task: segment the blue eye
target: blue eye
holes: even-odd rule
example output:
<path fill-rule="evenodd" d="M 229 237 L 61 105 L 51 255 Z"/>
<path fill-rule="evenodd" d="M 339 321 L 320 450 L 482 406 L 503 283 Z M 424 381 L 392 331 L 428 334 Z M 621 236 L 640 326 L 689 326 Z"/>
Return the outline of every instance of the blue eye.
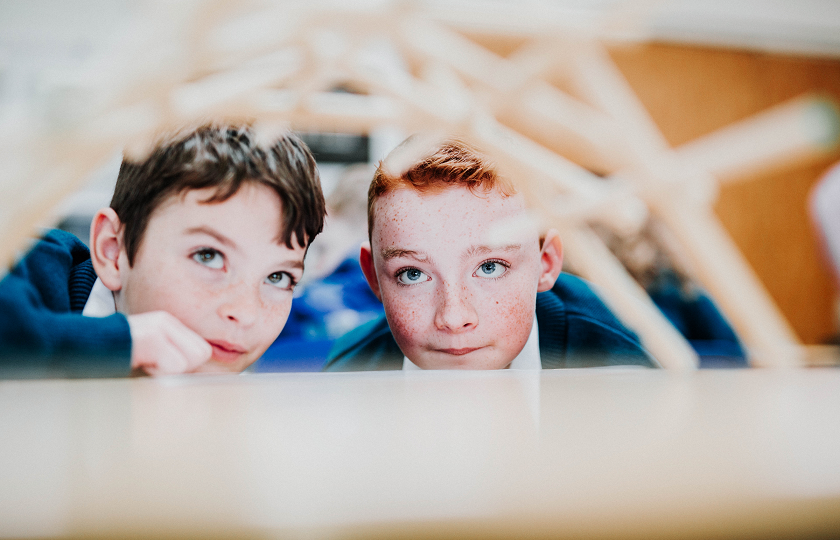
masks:
<path fill-rule="evenodd" d="M 266 283 L 278 288 L 286 290 L 293 290 L 296 284 L 292 276 L 284 272 L 276 272 L 269 275 L 266 279 Z"/>
<path fill-rule="evenodd" d="M 405 285 L 412 285 L 426 281 L 429 279 L 426 274 L 415 268 L 409 268 L 399 272 L 397 276 L 398 282 Z"/>
<path fill-rule="evenodd" d="M 193 260 L 203 265 L 213 269 L 222 269 L 224 266 L 224 256 L 217 250 L 210 248 L 204 248 L 192 254 Z"/>
<path fill-rule="evenodd" d="M 485 261 L 477 268 L 474 274 L 476 277 L 489 278 L 499 278 L 507 271 L 508 267 L 502 263 L 497 261 Z"/>

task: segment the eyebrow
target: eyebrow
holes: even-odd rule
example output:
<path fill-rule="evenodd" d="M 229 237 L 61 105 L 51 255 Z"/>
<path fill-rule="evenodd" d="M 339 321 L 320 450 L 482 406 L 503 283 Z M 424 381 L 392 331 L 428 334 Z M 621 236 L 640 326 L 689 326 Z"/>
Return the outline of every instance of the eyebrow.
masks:
<path fill-rule="evenodd" d="M 231 248 L 238 249 L 238 247 L 234 241 L 217 231 L 207 226 L 199 226 L 190 228 L 185 231 L 188 234 L 205 234 L 214 238 L 222 244 Z"/>
<path fill-rule="evenodd" d="M 210 227 L 206 226 L 191 227 L 185 231 L 188 234 L 205 234 L 211 236 L 222 244 L 235 250 L 239 249 L 236 243 L 231 239 Z M 304 261 L 295 259 L 293 260 L 283 261 L 281 264 L 294 269 L 304 270 Z"/>
<path fill-rule="evenodd" d="M 297 269 L 304 270 L 304 262 L 301 260 L 292 260 L 290 261 L 284 261 L 283 265 L 284 264 L 288 265 L 289 267 Z"/>
<path fill-rule="evenodd" d="M 511 245 L 499 246 L 476 245 L 470 247 L 465 254 L 465 257 L 471 257 L 477 255 L 483 255 L 498 251 L 507 252 L 519 251 L 523 246 L 520 244 L 509 244 Z"/>
<path fill-rule="evenodd" d="M 422 262 L 426 262 L 430 260 L 429 255 L 423 252 L 398 248 L 384 248 L 381 253 L 383 260 L 386 261 L 396 258 L 403 257 L 409 257 Z M 471 246 L 464 255 L 464 257 L 469 257 L 497 252 L 512 252 L 521 250 L 522 244 L 511 244 L 503 246 L 493 246 L 481 245 Z"/>
<path fill-rule="evenodd" d="M 422 262 L 427 262 L 430 258 L 427 253 L 397 248 L 384 248 L 381 253 L 382 256 L 385 261 L 400 257 L 409 257 Z"/>

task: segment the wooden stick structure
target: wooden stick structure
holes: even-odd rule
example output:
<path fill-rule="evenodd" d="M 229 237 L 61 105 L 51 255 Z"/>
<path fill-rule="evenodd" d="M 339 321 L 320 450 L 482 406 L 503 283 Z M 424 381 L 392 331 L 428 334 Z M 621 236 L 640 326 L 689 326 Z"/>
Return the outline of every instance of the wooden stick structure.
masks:
<path fill-rule="evenodd" d="M 666 248 L 683 261 L 730 318 L 756 366 L 790 366 L 802 363 L 799 341 L 710 208 L 720 181 L 733 181 L 752 173 L 807 160 L 839 143 L 840 119 L 836 105 L 821 97 L 803 96 L 673 150 L 605 51 L 597 24 L 573 18 L 561 9 L 537 10 L 482 3 L 464 4 L 460 10 L 398 3 L 361 8 L 313 2 L 308 5 L 275 4 L 256 6 L 223 1 L 168 6 L 165 18 L 158 12 L 138 20 L 135 33 L 100 57 L 89 86 L 56 84 L 49 95 L 59 97 L 68 91 L 88 98 L 87 114 L 22 128 L 23 124 L 6 125 L 0 138 L 0 159 L 9 164 L 0 173 L 0 260 L 8 267 L 62 198 L 77 189 L 95 168 L 118 150 L 140 155 L 157 134 L 210 119 L 282 124 L 297 130 L 364 133 L 387 127 L 462 137 L 490 155 L 526 197 L 542 224 L 562 230 L 568 256 L 665 368 L 696 369 L 698 357 L 591 229 L 596 223 L 624 236 L 638 231 L 650 214 L 661 221 L 676 241 Z M 470 30 L 503 38 L 517 35 L 523 44 L 509 56 L 501 56 L 467 37 Z M 168 61 L 154 66 L 147 61 L 150 46 L 160 48 L 165 41 Z M 552 83 L 560 77 L 569 87 L 562 89 Z"/>
<path fill-rule="evenodd" d="M 628 144 L 634 149 L 633 159 L 626 164 L 632 172 L 628 177 L 638 186 L 650 208 L 674 233 L 690 258 L 700 280 L 722 307 L 748 348 L 752 363 L 761 366 L 791 366 L 801 364 L 803 352 L 797 337 L 714 216 L 711 207 L 690 200 L 679 187 L 679 160 L 672 157 L 662 135 L 617 69 L 597 44 L 591 42 L 589 48 L 575 59 L 578 89 L 617 119 L 619 129 L 626 134 Z M 728 141 L 753 134 L 760 135 L 763 130 L 753 127 L 758 124 L 767 127 L 766 114 L 759 119 L 749 122 L 708 140 L 722 139 Z M 771 143 L 776 152 L 787 148 L 794 155 L 802 152 L 802 143 L 797 136 L 786 148 L 774 137 Z M 781 115 L 775 111 L 769 117 L 796 115 L 800 106 L 787 107 Z M 748 158 L 761 154 L 754 151 Z M 767 142 L 767 136 L 756 142 Z M 714 182 L 709 174 L 707 183 Z M 705 142 L 706 147 L 715 145 Z"/>

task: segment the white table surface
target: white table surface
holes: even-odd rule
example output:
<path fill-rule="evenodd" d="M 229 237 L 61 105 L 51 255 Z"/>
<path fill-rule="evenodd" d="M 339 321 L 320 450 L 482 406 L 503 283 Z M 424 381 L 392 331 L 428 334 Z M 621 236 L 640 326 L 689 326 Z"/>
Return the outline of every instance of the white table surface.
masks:
<path fill-rule="evenodd" d="M 708 371 L 680 375 L 658 370 L 590 370 L 531 372 L 409 372 L 187 376 L 158 379 L 1 381 L 0 389 L 0 536 L 175 536 L 343 538 L 442 537 L 678 537 L 682 538 L 804 536 L 840 531 L 840 369 Z"/>

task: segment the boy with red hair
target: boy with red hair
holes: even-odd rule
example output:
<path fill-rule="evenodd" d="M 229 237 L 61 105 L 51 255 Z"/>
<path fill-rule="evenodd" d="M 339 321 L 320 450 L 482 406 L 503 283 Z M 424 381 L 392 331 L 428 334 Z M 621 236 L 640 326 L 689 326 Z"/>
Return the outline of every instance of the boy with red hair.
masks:
<path fill-rule="evenodd" d="M 454 139 L 443 144 L 400 174 L 392 174 L 381 162 L 369 187 L 368 206 L 369 241 L 361 247 L 360 264 L 370 287 L 385 307 L 385 317 L 368 323 L 339 339 L 332 351 L 325 370 L 442 369 L 530 369 L 622 365 L 655 366 L 635 335 L 621 324 L 583 280 L 562 272 L 562 243 L 554 228 L 541 235 L 536 230 L 513 226 L 527 220 L 525 199 L 501 176 L 478 151 Z"/>

